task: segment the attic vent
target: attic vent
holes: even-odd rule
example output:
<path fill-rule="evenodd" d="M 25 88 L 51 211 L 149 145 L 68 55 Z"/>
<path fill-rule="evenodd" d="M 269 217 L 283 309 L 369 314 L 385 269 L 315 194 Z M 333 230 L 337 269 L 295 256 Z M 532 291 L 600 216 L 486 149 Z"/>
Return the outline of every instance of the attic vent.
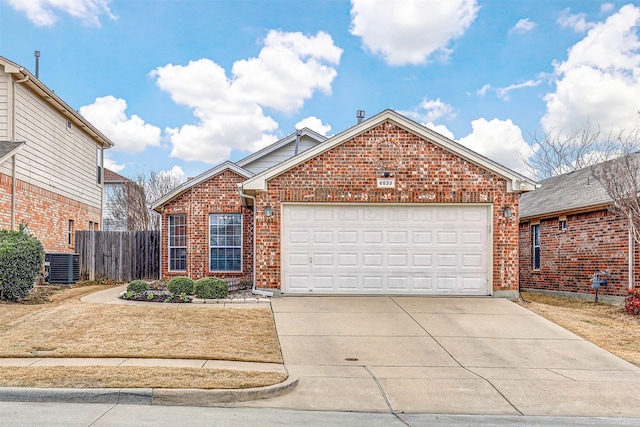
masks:
<path fill-rule="evenodd" d="M 71 130 L 72 126 L 72 125 L 71 121 L 67 120 L 67 126 L 66 124 L 67 130 Z"/>

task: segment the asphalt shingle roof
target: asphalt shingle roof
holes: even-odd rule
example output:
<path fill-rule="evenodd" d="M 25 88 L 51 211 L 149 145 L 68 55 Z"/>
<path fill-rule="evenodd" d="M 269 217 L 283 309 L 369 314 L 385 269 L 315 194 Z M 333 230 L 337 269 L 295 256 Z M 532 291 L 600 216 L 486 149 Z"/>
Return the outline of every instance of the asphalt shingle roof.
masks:
<path fill-rule="evenodd" d="M 558 212 L 575 210 L 598 205 L 608 204 L 611 200 L 602 185 L 593 176 L 593 166 L 591 166 L 565 174 L 546 179 L 539 182 L 541 186 L 538 190 L 521 194 L 519 205 L 521 218 L 537 217 Z"/>
<path fill-rule="evenodd" d="M 24 141 L 0 141 L 0 159 L 1 159 L 12 152 L 14 150 L 24 143 Z"/>

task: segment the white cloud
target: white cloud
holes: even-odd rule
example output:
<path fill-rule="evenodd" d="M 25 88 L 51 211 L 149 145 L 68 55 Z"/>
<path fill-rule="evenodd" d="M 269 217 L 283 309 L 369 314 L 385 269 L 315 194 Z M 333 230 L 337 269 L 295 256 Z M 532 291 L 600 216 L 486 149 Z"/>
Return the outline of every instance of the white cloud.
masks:
<path fill-rule="evenodd" d="M 117 173 L 123 170 L 126 166 L 126 165 L 117 163 L 113 160 L 105 156 L 104 161 L 104 166 L 105 168 Z"/>
<path fill-rule="evenodd" d="M 230 78 L 221 66 L 208 59 L 194 60 L 183 66 L 168 64 L 151 72 L 158 86 L 170 95 L 175 102 L 192 108 L 198 122 L 177 128 L 165 129 L 173 146 L 171 156 L 187 160 L 197 160 L 215 164 L 228 158 L 232 149 L 243 151 L 255 151 L 277 140 L 273 133 L 279 125 L 262 110 L 268 108 L 287 113 L 296 112 L 317 90 L 330 95 L 332 82 L 337 74 L 335 69 L 343 50 L 334 45 L 332 38 L 324 32 L 319 32 L 314 36 L 306 36 L 301 33 L 286 33 L 272 30 L 268 33 L 258 57 L 237 61 L 233 65 Z"/>
<path fill-rule="evenodd" d="M 572 29 L 576 32 L 584 32 L 591 28 L 593 28 L 595 24 L 586 21 L 586 14 L 582 13 L 578 14 L 571 14 L 569 8 L 565 8 L 560 14 L 557 21 L 561 26 L 563 28 L 568 28 Z"/>
<path fill-rule="evenodd" d="M 100 26 L 100 15 L 106 15 L 111 19 L 116 19 L 116 17 L 111 11 L 109 7 L 110 0 L 6 0 L 15 10 L 26 13 L 27 17 L 34 25 L 39 26 L 51 27 L 55 24 L 59 17 L 59 13 L 65 13 L 75 18 L 79 19 L 86 25 Z"/>
<path fill-rule="evenodd" d="M 506 87 L 496 89 L 497 96 L 501 99 L 505 100 L 509 100 L 509 92 L 515 90 L 530 87 L 534 87 L 538 86 L 541 82 L 541 80 L 528 80 L 522 83 L 514 84 L 510 85 Z"/>
<path fill-rule="evenodd" d="M 442 101 L 440 98 L 436 99 L 430 99 L 425 96 L 415 111 L 403 111 L 402 114 L 415 120 L 423 124 L 441 119 L 447 119 L 455 117 L 455 114 L 452 106 Z"/>
<path fill-rule="evenodd" d="M 177 179 L 181 182 L 185 182 L 185 174 L 183 170 L 180 166 L 175 165 L 169 170 L 162 170 L 158 172 L 158 176 L 161 178 L 165 176 L 170 176 Z"/>
<path fill-rule="evenodd" d="M 327 124 L 323 124 L 321 119 L 314 116 L 309 117 L 305 118 L 295 124 L 295 128 L 298 129 L 308 128 L 324 136 L 331 131 L 331 126 Z"/>
<path fill-rule="evenodd" d="M 600 12 L 603 13 L 607 13 L 614 9 L 615 7 L 616 6 L 612 3 L 603 3 L 602 5 L 601 3 Z"/>
<path fill-rule="evenodd" d="M 638 103 L 640 96 L 640 41 L 637 34 L 640 21 L 640 8 L 628 4 L 604 21 L 596 24 L 589 31 L 585 38 L 569 49 L 567 59 L 563 62 L 555 64 L 556 91 L 545 96 L 547 111 L 541 122 L 546 131 L 554 130 L 566 134 L 581 128 L 587 121 L 605 128 L 618 127 L 629 130 L 636 126 Z"/>
<path fill-rule="evenodd" d="M 484 97 L 487 91 L 488 91 L 493 88 L 492 87 L 490 84 L 486 84 L 482 86 L 482 88 L 477 91 L 477 95 L 481 96 L 479 97 Z"/>
<path fill-rule="evenodd" d="M 352 0 L 351 15 L 352 19 L 350 33 L 361 38 L 363 46 L 372 53 L 381 55 L 389 65 L 424 64 L 433 55 L 439 55 L 445 58 L 450 54 L 449 43 L 462 36 L 476 18 L 479 8 L 476 0 L 454 0 L 425 2 L 420 0 L 406 0 L 391 3 L 377 0 Z"/>
<path fill-rule="evenodd" d="M 459 142 L 463 145 L 490 159 L 524 175 L 528 175 L 528 169 L 521 156 L 528 158 L 532 153 L 532 149 L 525 141 L 522 135 L 521 129 L 509 119 L 505 120 L 493 119 L 488 121 L 484 118 L 480 118 L 471 122 L 472 128 L 472 133 L 460 139 Z"/>
<path fill-rule="evenodd" d="M 432 122 L 427 122 L 429 123 L 423 123 L 423 125 L 432 130 L 440 134 L 441 135 L 453 140 L 454 136 L 453 132 L 448 129 L 447 126 L 443 125 L 437 125 Z"/>
<path fill-rule="evenodd" d="M 159 146 L 161 132 L 160 128 L 146 123 L 137 115 L 133 115 L 128 119 L 125 112 L 127 108 L 126 100 L 118 99 L 112 96 L 98 97 L 94 103 L 80 108 L 79 112 L 84 117 L 116 144 L 112 149 L 116 151 L 121 151 L 132 154 L 141 152 L 145 150 L 147 146 Z"/>
<path fill-rule="evenodd" d="M 453 133 L 444 125 L 440 124 L 435 124 L 434 122 L 441 119 L 448 119 L 456 117 L 453 107 L 439 99 L 440 98 L 434 100 L 425 97 L 414 111 L 403 111 L 400 113 L 416 121 L 425 126 L 448 138 L 453 139 L 454 137 Z"/>
<path fill-rule="evenodd" d="M 536 23 L 532 21 L 528 18 L 524 18 L 519 20 L 511 30 L 511 32 L 521 34 L 532 31 L 537 25 Z"/>

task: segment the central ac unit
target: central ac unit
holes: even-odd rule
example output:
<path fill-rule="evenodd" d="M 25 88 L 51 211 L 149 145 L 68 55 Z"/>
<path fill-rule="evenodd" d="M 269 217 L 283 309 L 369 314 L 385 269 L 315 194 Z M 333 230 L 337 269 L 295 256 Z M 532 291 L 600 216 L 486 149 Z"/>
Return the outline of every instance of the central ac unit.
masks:
<path fill-rule="evenodd" d="M 50 253 L 45 255 L 45 270 L 48 269 L 47 280 L 50 283 L 56 283 L 65 284 L 76 283 L 79 279 L 80 275 L 79 260 L 79 254 L 71 253 Z"/>

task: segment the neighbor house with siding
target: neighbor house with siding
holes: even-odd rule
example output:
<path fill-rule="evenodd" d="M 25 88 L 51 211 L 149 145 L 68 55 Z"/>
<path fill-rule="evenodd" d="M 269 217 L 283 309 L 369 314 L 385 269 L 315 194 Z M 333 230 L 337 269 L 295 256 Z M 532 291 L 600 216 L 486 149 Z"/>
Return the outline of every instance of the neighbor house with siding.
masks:
<path fill-rule="evenodd" d="M 111 141 L 26 69 L 0 56 L 0 228 L 16 230 L 22 224 L 43 243 L 46 252 L 74 252 L 74 234 L 76 230 L 99 229 L 102 217 L 103 151 L 114 145 Z"/>
<path fill-rule="evenodd" d="M 256 289 L 287 294 L 322 295 L 332 294 L 485 295 L 516 297 L 518 288 L 518 230 L 519 194 L 535 189 L 535 182 L 391 110 L 387 110 L 326 140 L 318 139 L 295 155 L 289 151 L 276 162 L 267 162 L 260 152 L 242 161 L 223 163 L 188 182 L 152 205 L 163 216 L 162 263 L 163 279 L 185 274 L 195 279 L 205 276 L 232 277 L 240 275 L 252 281 Z"/>
<path fill-rule="evenodd" d="M 640 254 L 630 232 L 627 220 L 609 211 L 608 207 L 612 201 L 605 189 L 595 177 L 592 166 L 540 181 L 540 188 L 534 192 L 523 194 L 520 199 L 520 218 L 519 233 L 520 247 L 519 280 L 522 289 L 557 294 L 571 294 L 581 297 L 593 298 L 595 292 L 590 285 L 595 273 L 606 272 L 607 285 L 599 288 L 599 294 L 605 298 L 610 297 L 620 298 L 627 295 L 627 289 L 638 286 L 640 275 Z"/>

